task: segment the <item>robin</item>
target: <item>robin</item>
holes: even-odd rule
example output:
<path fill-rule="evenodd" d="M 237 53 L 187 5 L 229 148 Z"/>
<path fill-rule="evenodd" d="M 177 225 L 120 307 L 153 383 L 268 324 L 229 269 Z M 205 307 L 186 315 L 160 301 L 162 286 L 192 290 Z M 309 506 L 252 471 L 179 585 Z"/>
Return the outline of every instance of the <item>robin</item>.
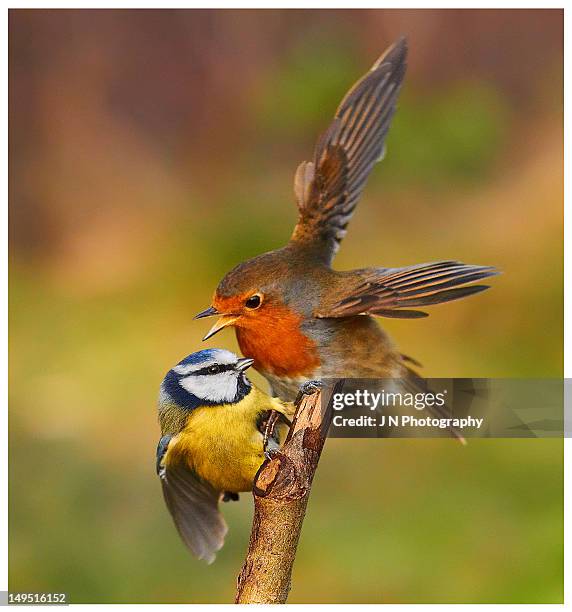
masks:
<path fill-rule="evenodd" d="M 398 268 L 375 267 L 345 271 L 332 270 L 331 264 L 374 164 L 384 156 L 384 145 L 405 73 L 407 48 L 405 39 L 400 39 L 377 60 L 369 72 L 353 86 L 342 101 L 331 124 L 316 144 L 313 161 L 302 162 L 295 173 L 294 188 L 299 217 L 289 243 L 283 248 L 263 254 L 239 264 L 224 277 L 216 289 L 211 306 L 195 317 L 221 316 L 203 339 L 208 339 L 226 327 L 234 326 L 242 353 L 254 359 L 254 368 L 268 380 L 274 394 L 287 401 L 295 399 L 300 383 L 309 379 L 338 378 L 401 378 L 418 388 L 422 381 L 411 368 L 416 362 L 402 355 L 373 317 L 415 318 L 428 316 L 417 308 L 464 298 L 485 290 L 489 286 L 473 283 L 498 273 L 493 267 L 466 264 L 456 261 L 441 261 Z"/>

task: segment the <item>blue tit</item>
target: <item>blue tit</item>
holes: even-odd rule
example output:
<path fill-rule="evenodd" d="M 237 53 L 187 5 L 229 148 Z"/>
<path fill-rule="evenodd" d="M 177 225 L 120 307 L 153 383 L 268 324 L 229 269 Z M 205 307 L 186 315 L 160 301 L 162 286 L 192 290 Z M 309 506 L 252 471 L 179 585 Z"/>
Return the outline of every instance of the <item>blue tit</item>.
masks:
<path fill-rule="evenodd" d="M 254 478 L 265 457 L 265 452 L 279 447 L 285 438 L 295 407 L 271 397 L 252 384 L 244 373 L 255 361 L 249 358 L 240 358 L 233 353 L 222 349 L 207 349 L 192 354 L 181 361 L 167 373 L 161 385 L 158 404 L 160 425 L 162 435 L 157 448 L 157 472 L 160 478 L 166 503 L 182 539 L 195 556 L 210 563 L 224 543 L 227 526 L 219 510 L 219 501 L 238 500 L 238 493 L 252 490 Z"/>

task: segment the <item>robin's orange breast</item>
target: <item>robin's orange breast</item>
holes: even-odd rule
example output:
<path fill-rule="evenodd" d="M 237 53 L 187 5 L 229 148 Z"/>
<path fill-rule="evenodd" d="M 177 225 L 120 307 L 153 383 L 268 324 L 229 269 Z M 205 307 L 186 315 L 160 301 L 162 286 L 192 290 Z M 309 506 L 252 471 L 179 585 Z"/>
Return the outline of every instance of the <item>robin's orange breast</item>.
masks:
<path fill-rule="evenodd" d="M 236 326 L 237 339 L 243 355 L 254 358 L 256 370 L 270 373 L 276 376 L 293 378 L 299 376 L 309 376 L 321 365 L 316 343 L 301 331 L 302 318 L 285 306 L 269 305 L 264 309 L 259 310 L 255 317 L 242 317 Z"/>

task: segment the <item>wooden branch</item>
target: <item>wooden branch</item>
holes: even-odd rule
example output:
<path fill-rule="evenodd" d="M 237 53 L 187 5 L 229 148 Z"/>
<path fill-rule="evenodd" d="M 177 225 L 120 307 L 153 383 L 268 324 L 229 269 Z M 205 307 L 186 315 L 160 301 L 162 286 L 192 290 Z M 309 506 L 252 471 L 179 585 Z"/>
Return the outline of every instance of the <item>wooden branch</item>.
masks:
<path fill-rule="evenodd" d="M 298 408 L 284 446 L 263 463 L 257 475 L 254 485 L 254 517 L 247 555 L 239 576 L 235 603 L 285 604 L 290 589 L 292 569 L 312 483 L 331 420 L 331 402 L 321 402 L 322 393 L 319 387 L 306 385 L 305 392 L 300 395 L 296 403 Z"/>

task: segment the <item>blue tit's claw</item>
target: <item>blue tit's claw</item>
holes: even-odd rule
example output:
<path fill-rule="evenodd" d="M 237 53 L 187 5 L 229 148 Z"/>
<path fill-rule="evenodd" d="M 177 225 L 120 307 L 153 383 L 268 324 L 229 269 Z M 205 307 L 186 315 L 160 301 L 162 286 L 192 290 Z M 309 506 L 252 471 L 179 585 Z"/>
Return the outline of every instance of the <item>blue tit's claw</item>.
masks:
<path fill-rule="evenodd" d="M 277 411 L 273 410 L 268 412 L 267 420 L 264 427 L 263 442 L 263 447 L 265 451 L 273 441 L 275 430 L 276 424 L 280 415 Z"/>
<path fill-rule="evenodd" d="M 267 448 L 264 452 L 265 459 L 270 460 L 271 460 L 277 457 L 281 454 L 281 452 L 279 448 Z"/>

